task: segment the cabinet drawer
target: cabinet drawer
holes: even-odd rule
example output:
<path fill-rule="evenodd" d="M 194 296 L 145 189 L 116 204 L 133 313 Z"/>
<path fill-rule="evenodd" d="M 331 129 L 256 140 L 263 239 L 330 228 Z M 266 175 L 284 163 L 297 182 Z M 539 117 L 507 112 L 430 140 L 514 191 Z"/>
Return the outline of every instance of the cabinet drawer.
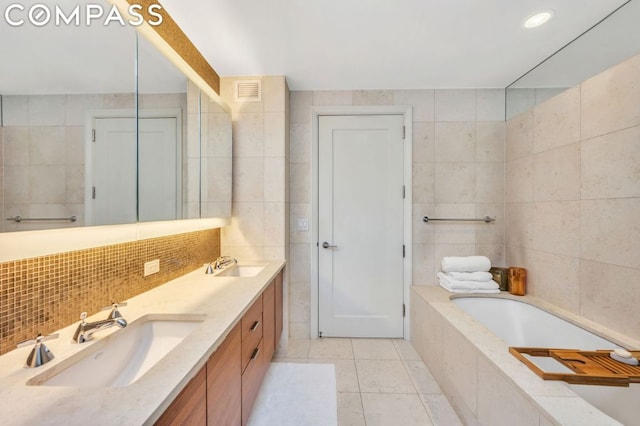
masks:
<path fill-rule="evenodd" d="M 260 296 L 251 308 L 246 312 L 241 321 L 242 335 L 242 371 L 244 371 L 248 364 L 254 352 L 258 346 L 263 336 L 263 324 L 262 301 L 262 296 Z"/>
<path fill-rule="evenodd" d="M 198 373 L 181 392 L 156 422 L 154 426 L 193 425 L 193 426 L 200 425 L 205 426 L 207 421 L 206 380 L 206 368 L 202 368 Z"/>
<path fill-rule="evenodd" d="M 257 352 L 255 352 L 255 356 L 251 358 L 242 376 L 242 425 L 246 425 L 254 403 L 257 397 L 261 385 L 265 370 L 264 369 L 264 360 L 263 343 L 261 340 L 257 347 Z"/>

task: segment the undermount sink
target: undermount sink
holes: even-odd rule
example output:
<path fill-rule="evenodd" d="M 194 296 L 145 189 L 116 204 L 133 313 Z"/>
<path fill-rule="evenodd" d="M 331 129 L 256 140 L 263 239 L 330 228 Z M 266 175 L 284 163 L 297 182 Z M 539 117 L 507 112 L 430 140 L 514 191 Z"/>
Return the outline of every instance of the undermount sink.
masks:
<path fill-rule="evenodd" d="M 84 387 L 123 387 L 135 382 L 199 326 L 206 316 L 194 314 L 148 314 L 131 323 L 126 327 L 100 339 L 88 347 L 41 374 L 29 380 L 28 385 Z"/>
<path fill-rule="evenodd" d="M 238 277 L 253 277 L 259 274 L 263 270 L 265 266 L 255 265 L 233 265 L 233 266 L 226 268 L 215 276 Z"/>

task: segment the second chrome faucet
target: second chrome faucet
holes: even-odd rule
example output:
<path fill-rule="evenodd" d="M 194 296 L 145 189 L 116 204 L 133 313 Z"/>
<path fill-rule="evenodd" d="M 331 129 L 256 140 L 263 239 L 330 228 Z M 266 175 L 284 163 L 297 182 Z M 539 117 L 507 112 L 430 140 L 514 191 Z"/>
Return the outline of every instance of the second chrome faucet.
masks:
<path fill-rule="evenodd" d="M 89 340 L 91 340 L 94 333 L 115 326 L 122 328 L 127 327 L 127 321 L 122 316 L 118 310 L 118 306 L 124 306 L 127 303 L 115 304 L 104 309 L 111 309 L 111 311 L 106 319 L 93 322 L 86 322 L 87 313 L 85 312 L 81 313 L 80 318 L 81 320 L 77 327 L 72 340 L 77 343 L 83 343 Z"/>

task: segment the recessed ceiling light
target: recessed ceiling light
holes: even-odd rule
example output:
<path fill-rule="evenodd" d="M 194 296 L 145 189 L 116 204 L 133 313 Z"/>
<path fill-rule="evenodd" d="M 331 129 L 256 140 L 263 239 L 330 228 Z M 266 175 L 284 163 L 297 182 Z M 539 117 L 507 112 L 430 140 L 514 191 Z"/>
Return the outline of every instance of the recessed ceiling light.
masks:
<path fill-rule="evenodd" d="M 535 28 L 540 26 L 546 23 L 552 18 L 553 14 L 553 10 L 547 10 L 539 12 L 532 15 L 526 19 L 523 25 L 526 28 Z"/>

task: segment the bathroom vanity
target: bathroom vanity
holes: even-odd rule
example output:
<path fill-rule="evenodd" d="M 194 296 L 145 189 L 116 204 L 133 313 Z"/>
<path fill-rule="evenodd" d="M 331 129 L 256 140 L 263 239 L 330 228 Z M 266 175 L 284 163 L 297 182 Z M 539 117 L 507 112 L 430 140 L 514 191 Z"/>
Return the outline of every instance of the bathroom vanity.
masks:
<path fill-rule="evenodd" d="M 0 415 L 3 425 L 46 424 L 86 425 L 88 418 L 93 425 L 182 424 L 246 424 L 262 381 L 281 336 L 283 325 L 283 285 L 284 261 L 260 262 L 262 269 L 253 276 L 206 275 L 204 267 L 128 300 L 128 306 L 119 309 L 130 325 L 122 330 L 116 327 L 96 333 L 93 340 L 80 344 L 70 342 L 77 323 L 57 331 L 60 338 L 45 342 L 56 358 L 39 368 L 25 368 L 24 364 L 30 348 L 16 349 L 0 357 Z M 77 359 L 109 357 L 108 347 L 138 324 L 168 318 L 199 322 L 173 349 L 160 358 L 145 372 L 128 383 L 109 383 L 97 385 L 91 380 L 92 372 L 80 374 L 77 380 L 63 386 L 55 383 L 55 377 L 75 367 Z M 100 312 L 86 319 L 92 321 L 101 319 L 106 313 Z"/>

